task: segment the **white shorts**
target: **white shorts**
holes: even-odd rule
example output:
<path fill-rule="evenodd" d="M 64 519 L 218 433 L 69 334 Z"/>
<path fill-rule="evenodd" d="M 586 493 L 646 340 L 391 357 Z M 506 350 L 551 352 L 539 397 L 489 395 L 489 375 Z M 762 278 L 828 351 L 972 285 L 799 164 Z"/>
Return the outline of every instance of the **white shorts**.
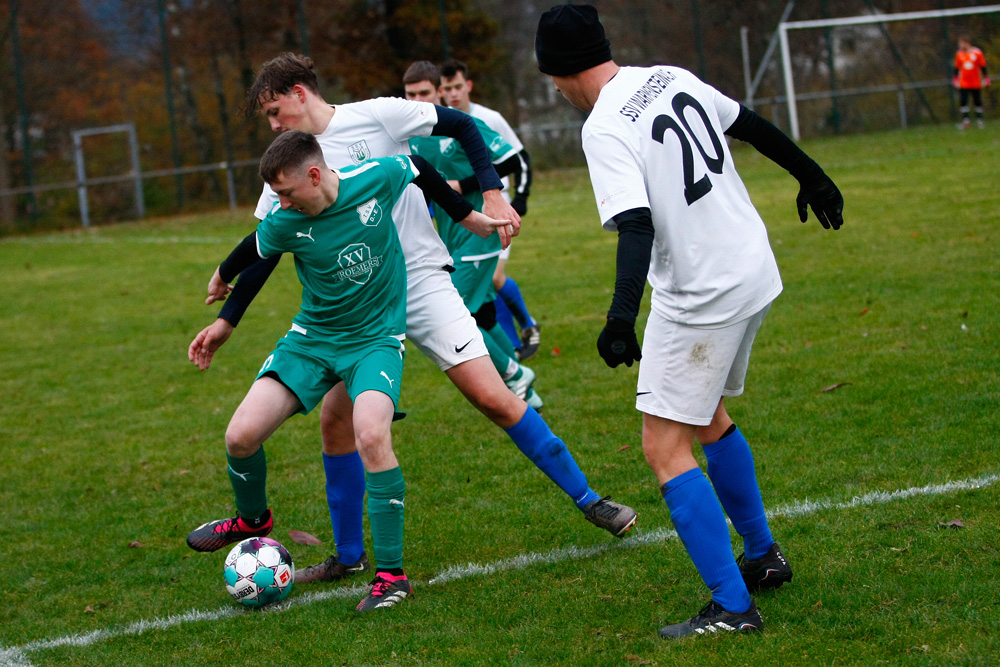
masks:
<path fill-rule="evenodd" d="M 407 340 L 412 341 L 422 353 L 436 363 L 443 372 L 461 363 L 488 355 L 487 348 L 476 322 L 468 310 L 453 283 L 449 273 L 441 269 L 424 268 L 408 273 L 407 288 Z"/>
<path fill-rule="evenodd" d="M 722 397 L 732 397 L 742 394 L 752 346 L 756 334 L 770 308 L 769 304 L 749 318 L 722 328 L 694 327 L 669 321 L 654 312 L 650 313 L 644 334 L 637 388 L 636 409 L 644 413 L 688 424 L 702 426 L 710 424 Z"/>

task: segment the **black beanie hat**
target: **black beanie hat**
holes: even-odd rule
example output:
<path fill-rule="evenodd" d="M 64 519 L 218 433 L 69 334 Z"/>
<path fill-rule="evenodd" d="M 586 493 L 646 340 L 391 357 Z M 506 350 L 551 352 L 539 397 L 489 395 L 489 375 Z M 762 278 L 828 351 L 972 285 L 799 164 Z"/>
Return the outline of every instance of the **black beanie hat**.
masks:
<path fill-rule="evenodd" d="M 541 15 L 535 39 L 535 50 L 539 68 L 542 73 L 555 76 L 570 76 L 611 60 L 610 42 L 606 38 L 604 29 L 599 20 L 596 8 L 590 5 L 565 4 L 554 7 Z"/>

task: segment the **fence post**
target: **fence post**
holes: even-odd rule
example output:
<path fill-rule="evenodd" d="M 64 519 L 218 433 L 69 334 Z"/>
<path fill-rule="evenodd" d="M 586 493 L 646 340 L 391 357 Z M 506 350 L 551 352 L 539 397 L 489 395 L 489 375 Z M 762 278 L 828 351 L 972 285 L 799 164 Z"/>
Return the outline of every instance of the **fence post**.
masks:
<path fill-rule="evenodd" d="M 905 92 L 902 86 L 898 91 L 898 102 L 901 126 L 903 129 L 907 128 L 907 116 L 905 100 Z"/>
<path fill-rule="evenodd" d="M 80 210 L 82 226 L 87 229 L 90 225 L 85 169 L 82 150 L 82 135 L 74 131 L 73 136 L 78 198 Z"/>
<path fill-rule="evenodd" d="M 136 210 L 137 218 L 142 220 L 145 216 L 144 193 L 142 179 L 136 130 L 133 123 L 127 123 L 127 129 L 130 147 L 130 153 L 132 165 L 132 171 L 134 175 L 134 184 L 136 204 Z"/>

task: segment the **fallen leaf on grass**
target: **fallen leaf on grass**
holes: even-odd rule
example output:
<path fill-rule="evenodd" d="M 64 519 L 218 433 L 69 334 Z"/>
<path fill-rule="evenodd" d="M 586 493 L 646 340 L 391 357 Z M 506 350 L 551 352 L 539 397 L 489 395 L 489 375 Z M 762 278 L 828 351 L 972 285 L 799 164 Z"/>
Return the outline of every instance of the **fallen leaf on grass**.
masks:
<path fill-rule="evenodd" d="M 630 654 L 625 657 L 626 660 L 634 662 L 639 665 L 647 665 L 652 664 L 652 661 L 643 659 L 639 656 L 634 654 Z"/>
<path fill-rule="evenodd" d="M 313 535 L 307 532 L 293 529 L 294 530 L 289 530 L 289 537 L 298 544 L 305 545 L 319 545 L 323 542 Z"/>
<path fill-rule="evenodd" d="M 551 356 L 559 356 L 561 355 L 561 351 L 559 347 L 553 347 L 551 352 Z"/>
<path fill-rule="evenodd" d="M 84 613 L 95 613 L 95 611 L 91 605 L 87 605 L 84 610 Z"/>
<path fill-rule="evenodd" d="M 129 548 L 142 548 L 143 546 L 141 542 L 139 541 L 133 541 L 129 543 Z"/>
<path fill-rule="evenodd" d="M 812 610 L 815 611 L 822 607 L 822 600 L 820 600 L 813 605 Z"/>
<path fill-rule="evenodd" d="M 841 383 L 837 383 L 824 388 L 820 391 L 824 393 L 836 390 L 844 386 L 851 385 L 851 382 L 843 382 Z"/>
<path fill-rule="evenodd" d="M 938 522 L 937 525 L 943 528 L 953 528 L 957 529 L 964 528 L 965 524 L 961 521 L 956 519 L 946 522 Z"/>
<path fill-rule="evenodd" d="M 859 317 L 862 316 L 866 315 L 869 311 L 870 310 L 866 307 L 862 309 L 858 315 Z"/>
<path fill-rule="evenodd" d="M 626 450 L 630 448 L 630 445 L 624 445 L 620 447 L 618 451 L 622 451 Z"/>

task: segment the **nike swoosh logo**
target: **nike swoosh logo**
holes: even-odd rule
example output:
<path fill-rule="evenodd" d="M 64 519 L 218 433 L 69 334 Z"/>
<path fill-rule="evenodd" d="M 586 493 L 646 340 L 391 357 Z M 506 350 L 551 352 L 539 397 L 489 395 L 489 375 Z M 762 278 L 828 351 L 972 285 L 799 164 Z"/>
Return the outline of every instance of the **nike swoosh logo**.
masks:
<path fill-rule="evenodd" d="M 473 339 L 461 346 L 455 346 L 455 353 L 460 353 L 475 339 Z"/>
<path fill-rule="evenodd" d="M 638 396 L 647 395 L 652 393 L 651 391 L 647 391 L 645 392 L 637 392 L 636 396 Z"/>

